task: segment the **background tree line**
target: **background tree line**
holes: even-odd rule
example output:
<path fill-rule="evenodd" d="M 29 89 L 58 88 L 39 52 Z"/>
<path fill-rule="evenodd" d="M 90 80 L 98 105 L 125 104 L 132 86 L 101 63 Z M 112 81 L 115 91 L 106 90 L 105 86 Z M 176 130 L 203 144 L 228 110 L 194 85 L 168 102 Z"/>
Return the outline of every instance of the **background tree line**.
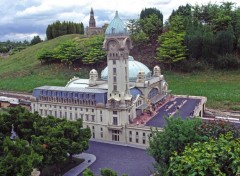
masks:
<path fill-rule="evenodd" d="M 139 55 L 140 58 L 151 58 L 151 62 L 159 61 L 170 67 L 184 71 L 200 70 L 209 67 L 213 67 L 217 69 L 236 69 L 240 68 L 240 61 L 239 57 L 240 51 L 240 8 L 234 6 L 234 3 L 228 2 L 223 2 L 219 5 L 210 3 L 206 5 L 194 5 L 194 6 L 187 4 L 184 6 L 179 6 L 178 9 L 174 10 L 167 21 L 163 25 L 163 17 L 161 12 L 155 8 L 147 8 L 141 11 L 140 15 L 140 19 L 132 19 L 128 21 L 128 25 L 135 47 L 132 53 Z"/>
<path fill-rule="evenodd" d="M 46 35 L 48 40 L 50 40 L 59 36 L 60 36 L 68 34 L 84 34 L 84 26 L 82 22 L 80 23 L 76 23 L 68 21 L 67 22 L 65 21 L 63 22 L 57 21 L 49 25 L 48 26 L 46 30 Z"/>
<path fill-rule="evenodd" d="M 14 52 L 12 53 L 23 50 L 24 49 L 31 44 L 26 40 L 22 41 L 11 41 L 9 40 L 5 42 L 0 42 L 0 53 L 5 53 Z"/>

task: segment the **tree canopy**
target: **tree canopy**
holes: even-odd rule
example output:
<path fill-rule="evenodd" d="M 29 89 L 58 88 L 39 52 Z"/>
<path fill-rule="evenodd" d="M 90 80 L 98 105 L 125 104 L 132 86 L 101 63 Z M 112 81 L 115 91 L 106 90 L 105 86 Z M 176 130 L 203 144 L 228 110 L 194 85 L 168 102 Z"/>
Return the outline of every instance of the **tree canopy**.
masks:
<path fill-rule="evenodd" d="M 94 36 L 90 38 L 83 38 L 74 40 L 70 40 L 64 43 L 60 43 L 57 47 L 51 50 L 40 50 L 37 54 L 38 59 L 42 61 L 43 62 L 49 63 L 56 62 L 65 63 L 69 65 L 74 64 L 72 63 L 85 64 L 94 64 L 98 62 L 100 62 L 106 58 L 106 52 L 102 50 L 102 44 L 104 39 L 103 36 Z"/>
<path fill-rule="evenodd" d="M 7 113 L 0 115 L 0 138 L 5 140 L 0 143 L 0 150 L 1 148 L 0 156 L 2 159 L 0 162 L 0 167 L 6 167 L 2 172 L 9 173 L 14 173 L 11 170 L 13 166 L 16 168 L 15 172 L 24 172 L 24 175 L 30 175 L 33 167 L 35 167 L 41 170 L 46 167 L 51 165 L 55 166 L 57 172 L 59 173 L 59 164 L 69 158 L 71 159 L 73 154 L 77 154 L 82 152 L 88 148 L 88 141 L 91 136 L 90 128 L 82 129 L 82 122 L 81 118 L 76 121 L 68 121 L 64 118 L 60 119 L 50 116 L 43 118 L 37 113 L 29 113 L 26 109 L 19 107 L 15 108 L 11 108 Z M 19 138 L 13 141 L 9 140 L 11 133 L 12 125 Z M 8 166 L 7 165 L 15 159 L 15 165 L 12 164 Z M 9 159 L 9 163 L 5 161 Z M 16 173 L 11 175 L 17 175 Z"/>
<path fill-rule="evenodd" d="M 171 175 L 217 175 L 221 176 L 230 175 L 237 175 L 240 171 L 240 139 L 234 139 L 232 134 L 230 133 L 224 135 L 220 135 L 220 138 L 216 139 L 211 139 L 208 141 L 202 143 L 198 142 L 190 146 L 186 146 L 184 150 L 180 155 L 175 152 L 173 157 L 171 157 L 171 163 L 168 172 Z"/>
<path fill-rule="evenodd" d="M 226 149 L 230 152 L 225 156 L 223 156 L 224 160 L 222 160 L 220 156 L 219 160 L 217 162 L 221 165 L 216 165 L 217 168 L 223 167 L 224 163 L 229 160 L 233 163 L 239 163 L 239 155 L 234 156 L 233 161 L 231 158 L 230 153 L 232 153 L 229 147 L 223 148 L 220 147 L 228 144 L 226 143 L 234 141 L 231 146 L 235 146 L 239 145 L 240 130 L 235 126 L 227 122 L 221 121 L 209 121 L 203 122 L 197 118 L 184 120 L 180 118 L 166 118 L 167 123 L 163 130 L 164 131 L 152 131 L 152 136 L 149 140 L 149 145 L 148 152 L 153 156 L 156 161 L 155 167 L 160 175 L 190 175 L 195 173 L 195 175 L 201 175 L 200 170 L 197 169 L 201 167 L 206 169 L 203 175 L 208 175 L 207 168 L 213 166 L 212 164 L 208 166 L 208 162 L 205 162 L 205 158 L 210 162 L 216 163 L 212 161 L 218 158 L 211 158 L 212 156 L 216 156 L 220 155 L 225 152 Z M 225 140 L 225 144 L 221 143 L 215 150 L 213 146 L 217 145 L 218 140 Z M 228 136 L 226 138 L 220 139 L 222 135 Z M 213 152 L 210 154 L 206 156 L 207 152 Z M 228 135 L 228 131 L 232 133 L 232 135 Z M 218 154 L 216 153 L 221 152 Z"/>

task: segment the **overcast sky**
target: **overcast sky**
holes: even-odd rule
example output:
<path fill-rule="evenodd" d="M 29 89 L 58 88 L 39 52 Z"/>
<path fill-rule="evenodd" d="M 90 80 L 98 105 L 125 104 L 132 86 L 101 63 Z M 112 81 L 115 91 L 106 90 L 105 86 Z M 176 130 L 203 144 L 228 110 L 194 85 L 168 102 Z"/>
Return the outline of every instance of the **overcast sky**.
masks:
<path fill-rule="evenodd" d="M 88 25 L 89 13 L 91 6 L 94 10 L 97 26 L 102 26 L 105 22 L 109 23 L 114 16 L 117 9 L 121 18 L 126 21 L 129 19 L 138 18 L 139 15 L 142 9 L 146 7 L 155 7 L 163 13 L 165 20 L 170 15 L 173 9 L 177 9 L 181 5 L 188 3 L 192 5 L 199 4 L 207 4 L 210 0 L 139 0 L 0 0 L 0 41 L 13 40 L 25 40 L 23 39 L 31 40 L 36 35 L 40 35 L 41 39 L 45 39 L 45 32 L 47 25 L 57 21 L 55 20 L 66 21 L 83 22 L 85 27 Z M 240 6 L 240 0 L 230 0 L 231 2 L 235 2 L 236 6 Z M 218 3 L 223 2 L 223 0 L 215 0 L 211 3 Z"/>

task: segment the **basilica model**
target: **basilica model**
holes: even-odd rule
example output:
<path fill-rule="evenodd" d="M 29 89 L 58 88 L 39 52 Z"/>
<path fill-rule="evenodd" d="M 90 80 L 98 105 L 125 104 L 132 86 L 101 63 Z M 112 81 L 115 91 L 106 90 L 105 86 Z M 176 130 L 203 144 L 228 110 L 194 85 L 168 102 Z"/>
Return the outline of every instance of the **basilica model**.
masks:
<path fill-rule="evenodd" d="M 132 47 L 132 43 L 125 25 L 116 12 L 116 14 L 106 30 L 103 48 L 107 53 L 107 67 L 101 73 L 100 78 L 98 72 L 94 69 L 89 72 L 89 79 L 83 79 L 75 77 L 70 80 L 65 87 L 49 86 L 43 86 L 34 89 L 33 95 L 36 99 L 32 103 L 32 112 L 37 111 L 43 117 L 50 115 L 60 118 L 66 118 L 69 120 L 75 120 L 79 118 L 83 119 L 83 126 L 91 128 L 92 134 L 92 140 L 103 141 L 135 146 L 144 147 L 148 147 L 148 137 L 150 134 L 151 125 L 147 125 L 148 117 L 159 104 L 164 104 L 169 97 L 168 85 L 161 73 L 160 67 L 155 66 L 152 73 L 143 63 L 135 61 L 133 57 L 129 56 L 129 52 Z M 203 101 L 198 109 L 198 114 L 202 110 L 204 102 Z"/>
<path fill-rule="evenodd" d="M 86 27 L 85 31 L 85 35 L 90 36 L 94 35 L 103 34 L 103 28 L 101 27 L 96 27 L 96 21 L 94 16 L 94 12 L 92 8 L 91 9 L 90 14 L 89 25 L 90 26 Z"/>

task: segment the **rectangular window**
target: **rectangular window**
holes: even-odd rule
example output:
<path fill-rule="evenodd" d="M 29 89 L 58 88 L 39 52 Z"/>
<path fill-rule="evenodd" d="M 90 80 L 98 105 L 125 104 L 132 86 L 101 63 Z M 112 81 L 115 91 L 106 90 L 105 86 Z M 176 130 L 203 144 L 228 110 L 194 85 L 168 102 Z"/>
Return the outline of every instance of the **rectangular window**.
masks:
<path fill-rule="evenodd" d="M 65 117 L 67 120 L 67 112 L 65 112 Z"/>
<path fill-rule="evenodd" d="M 117 81 L 117 77 L 115 75 L 113 78 L 113 82 L 116 83 Z"/>
<path fill-rule="evenodd" d="M 86 116 L 86 121 L 89 121 L 88 114 L 84 115 Z"/>
<path fill-rule="evenodd" d="M 136 143 L 140 142 L 139 141 L 137 137 L 136 139 Z"/>
<path fill-rule="evenodd" d="M 136 132 L 136 136 L 138 136 L 138 132 Z"/>
<path fill-rule="evenodd" d="M 72 110 L 72 107 L 70 107 L 70 110 Z"/>
<path fill-rule="evenodd" d="M 120 134 L 119 130 L 112 130 L 112 140 L 115 141 L 119 141 L 119 132 Z"/>
<path fill-rule="evenodd" d="M 86 108 L 86 112 L 88 112 L 88 108 Z"/>
<path fill-rule="evenodd" d="M 93 138 L 95 138 L 95 132 L 93 132 L 92 135 Z"/>
<path fill-rule="evenodd" d="M 129 135 L 132 135 L 132 131 L 129 131 Z"/>
<path fill-rule="evenodd" d="M 94 109 L 92 109 L 92 112 L 94 112 Z"/>
<path fill-rule="evenodd" d="M 62 112 L 60 110 L 60 118 L 62 118 Z"/>
<path fill-rule="evenodd" d="M 145 137 L 145 133 L 143 131 L 143 137 Z"/>
<path fill-rule="evenodd" d="M 77 107 L 75 107 L 75 111 L 77 111 Z"/>
<path fill-rule="evenodd" d="M 81 118 L 83 121 L 83 114 L 81 114 Z"/>
<path fill-rule="evenodd" d="M 113 114 L 116 115 L 118 114 L 117 111 L 113 111 Z"/>
<path fill-rule="evenodd" d="M 94 123 L 95 119 L 95 116 L 93 114 L 92 116 L 92 120 Z"/>
<path fill-rule="evenodd" d="M 55 115 L 56 118 L 57 116 L 57 111 L 54 111 Z"/>
<path fill-rule="evenodd" d="M 129 142 L 132 142 L 132 138 L 130 136 L 129 138 Z"/>
<path fill-rule="evenodd" d="M 72 120 L 72 113 L 70 113 L 70 120 Z"/>
<path fill-rule="evenodd" d="M 144 143 L 142 144 L 146 144 L 146 140 L 144 138 L 142 142 Z"/>
<path fill-rule="evenodd" d="M 116 75 L 116 68 L 113 68 L 113 74 Z"/>
<path fill-rule="evenodd" d="M 75 119 L 78 119 L 78 116 L 76 112 L 75 115 Z"/>
<path fill-rule="evenodd" d="M 102 110 L 100 110 L 100 114 L 102 114 Z"/>
<path fill-rule="evenodd" d="M 101 126 L 100 130 L 101 132 L 100 133 L 102 139 L 103 137 L 103 128 Z"/>
<path fill-rule="evenodd" d="M 100 122 L 102 122 L 102 116 L 100 116 Z"/>
<path fill-rule="evenodd" d="M 116 60 L 113 60 L 113 65 L 117 64 L 116 63 Z"/>
<path fill-rule="evenodd" d="M 118 121 L 117 117 L 113 117 L 113 125 L 118 125 Z"/>
<path fill-rule="evenodd" d="M 117 91 L 117 85 L 113 85 L 113 90 L 116 91 Z"/>

